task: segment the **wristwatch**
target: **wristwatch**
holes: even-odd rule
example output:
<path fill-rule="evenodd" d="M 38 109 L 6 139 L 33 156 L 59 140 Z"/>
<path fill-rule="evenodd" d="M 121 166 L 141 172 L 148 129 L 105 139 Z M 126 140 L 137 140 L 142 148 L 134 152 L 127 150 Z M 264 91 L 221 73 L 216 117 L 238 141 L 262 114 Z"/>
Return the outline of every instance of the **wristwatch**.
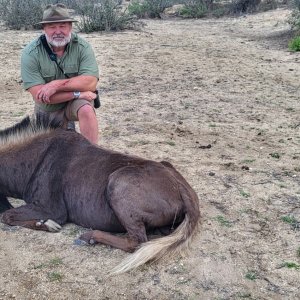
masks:
<path fill-rule="evenodd" d="M 74 99 L 73 97 L 74 101 L 75 100 L 79 98 L 81 93 L 78 91 L 77 91 L 73 92 Z"/>

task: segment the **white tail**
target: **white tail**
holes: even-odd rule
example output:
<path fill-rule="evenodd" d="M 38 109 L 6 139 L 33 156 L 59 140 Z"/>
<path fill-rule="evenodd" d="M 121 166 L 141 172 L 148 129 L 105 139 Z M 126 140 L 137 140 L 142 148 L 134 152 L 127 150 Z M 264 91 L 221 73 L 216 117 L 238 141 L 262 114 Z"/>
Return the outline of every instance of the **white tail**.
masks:
<path fill-rule="evenodd" d="M 141 246 L 137 251 L 130 255 L 118 265 L 109 273 L 112 275 L 120 274 L 130 270 L 138 267 L 148 262 L 148 261 L 157 260 L 163 257 L 165 254 L 172 255 L 176 254 L 188 249 L 191 240 L 195 229 L 195 225 L 190 222 L 188 215 L 185 215 L 185 219 L 183 221 L 172 234 L 155 240 L 144 243 Z"/>

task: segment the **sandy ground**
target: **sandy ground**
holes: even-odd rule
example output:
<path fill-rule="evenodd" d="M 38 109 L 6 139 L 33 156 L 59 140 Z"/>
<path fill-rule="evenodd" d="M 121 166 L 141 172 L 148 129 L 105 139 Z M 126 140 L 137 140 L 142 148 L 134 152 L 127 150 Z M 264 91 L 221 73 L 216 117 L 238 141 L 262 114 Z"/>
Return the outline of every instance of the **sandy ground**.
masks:
<path fill-rule="evenodd" d="M 300 265 L 300 229 L 300 180 L 299 53 L 291 53 L 286 49 L 290 35 L 286 21 L 289 11 L 280 9 L 245 17 L 210 20 L 149 20 L 142 32 L 82 35 L 93 44 L 101 71 L 101 90 L 102 108 L 97 111 L 102 136 L 100 142 L 103 146 L 157 160 L 169 160 L 179 169 L 198 193 L 203 217 L 203 225 L 195 239 L 189 257 L 173 258 L 118 276 L 106 278 L 107 272 L 127 256 L 124 252 L 104 246 L 86 247 L 73 245 L 73 241 L 84 229 L 71 224 L 66 225 L 60 233 L 54 234 L 0 225 L 0 299 L 299 299 Z M 20 84 L 19 59 L 22 47 L 40 33 L 8 31 L 1 28 L 0 33 L 0 78 L 0 129 L 13 124 L 32 111 L 33 104 L 29 94 L 23 91 Z"/>

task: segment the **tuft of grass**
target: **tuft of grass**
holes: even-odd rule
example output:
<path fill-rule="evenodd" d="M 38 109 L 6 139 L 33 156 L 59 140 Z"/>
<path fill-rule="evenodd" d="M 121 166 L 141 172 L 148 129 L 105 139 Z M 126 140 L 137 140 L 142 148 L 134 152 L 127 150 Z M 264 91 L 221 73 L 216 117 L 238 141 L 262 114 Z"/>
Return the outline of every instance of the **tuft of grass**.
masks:
<path fill-rule="evenodd" d="M 292 229 L 295 230 L 299 229 L 300 227 L 300 223 L 294 216 L 290 215 L 286 216 L 281 217 L 281 220 L 286 223 L 290 224 Z"/>
<path fill-rule="evenodd" d="M 39 265 L 34 266 L 34 270 L 35 269 L 52 268 L 63 264 L 63 260 L 62 259 L 58 257 L 54 257 L 54 258 L 49 260 L 48 262 L 39 264 Z"/>
<path fill-rule="evenodd" d="M 249 271 L 245 274 L 245 278 L 253 281 L 257 279 L 258 277 L 257 278 L 257 273 L 254 271 Z"/>
<path fill-rule="evenodd" d="M 243 190 L 240 190 L 241 197 L 242 196 L 245 198 L 249 198 L 250 197 L 250 193 Z"/>
<path fill-rule="evenodd" d="M 165 142 L 167 145 L 174 146 L 176 145 L 174 141 L 167 141 Z"/>
<path fill-rule="evenodd" d="M 241 292 L 240 294 L 239 292 L 237 296 L 242 299 L 252 298 L 251 297 L 251 293 L 247 292 Z"/>
<path fill-rule="evenodd" d="M 249 164 L 255 162 L 255 159 L 246 159 L 241 161 L 243 162 L 241 163 L 245 164 Z"/>
<path fill-rule="evenodd" d="M 291 225 L 297 223 L 297 221 L 294 216 L 290 215 L 286 215 L 288 216 L 282 216 L 281 219 L 282 221 Z"/>
<path fill-rule="evenodd" d="M 280 159 L 281 155 L 279 153 L 275 152 L 269 154 L 272 158 L 279 159 Z"/>
<path fill-rule="evenodd" d="M 219 216 L 215 217 L 215 219 L 221 226 L 226 227 L 231 227 L 232 225 L 230 221 L 226 219 L 225 218 L 225 217 L 221 215 L 217 215 Z"/>
<path fill-rule="evenodd" d="M 42 269 L 48 266 L 44 263 L 41 264 L 37 265 L 36 265 L 32 268 L 37 269 Z"/>
<path fill-rule="evenodd" d="M 289 269 L 291 269 L 300 270 L 300 265 L 294 262 L 285 262 L 283 263 L 282 263 L 281 267 L 285 267 Z"/>
<path fill-rule="evenodd" d="M 50 267 L 59 266 L 57 265 L 62 265 L 63 263 L 62 259 L 58 257 L 54 257 L 56 258 L 51 259 L 48 264 Z"/>
<path fill-rule="evenodd" d="M 63 275 L 58 272 L 50 272 L 52 273 L 48 273 L 48 277 L 51 283 L 52 282 L 57 281 L 61 281 L 63 279 Z"/>
<path fill-rule="evenodd" d="M 214 128 L 218 126 L 215 124 L 209 124 L 209 127 Z"/>

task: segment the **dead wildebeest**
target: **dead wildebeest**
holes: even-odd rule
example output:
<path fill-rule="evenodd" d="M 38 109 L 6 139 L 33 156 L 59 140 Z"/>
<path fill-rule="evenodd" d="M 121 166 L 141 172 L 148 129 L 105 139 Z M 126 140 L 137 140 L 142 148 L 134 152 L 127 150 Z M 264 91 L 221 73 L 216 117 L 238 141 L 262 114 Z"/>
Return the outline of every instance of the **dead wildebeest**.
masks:
<path fill-rule="evenodd" d="M 178 171 L 168 162 L 157 162 L 115 152 L 92 144 L 77 132 L 64 130 L 52 123 L 37 117 L 32 120 L 28 117 L 18 124 L 0 132 L 0 209 L 3 213 L 1 222 L 11 225 L 16 225 L 38 230 L 57 232 L 68 221 L 84 227 L 94 229 L 83 234 L 80 239 L 88 243 L 101 243 L 130 252 L 136 251 L 112 271 L 116 273 L 121 273 L 167 254 L 186 248 L 196 230 L 200 217 L 198 196 Z M 147 231 L 155 228 L 170 229 L 176 227 L 174 231 L 170 230 L 169 235 L 147 242 Z M 12 209 L 7 197 L 23 199 L 27 204 Z M 126 236 L 114 235 L 110 233 L 128 232 Z"/>

